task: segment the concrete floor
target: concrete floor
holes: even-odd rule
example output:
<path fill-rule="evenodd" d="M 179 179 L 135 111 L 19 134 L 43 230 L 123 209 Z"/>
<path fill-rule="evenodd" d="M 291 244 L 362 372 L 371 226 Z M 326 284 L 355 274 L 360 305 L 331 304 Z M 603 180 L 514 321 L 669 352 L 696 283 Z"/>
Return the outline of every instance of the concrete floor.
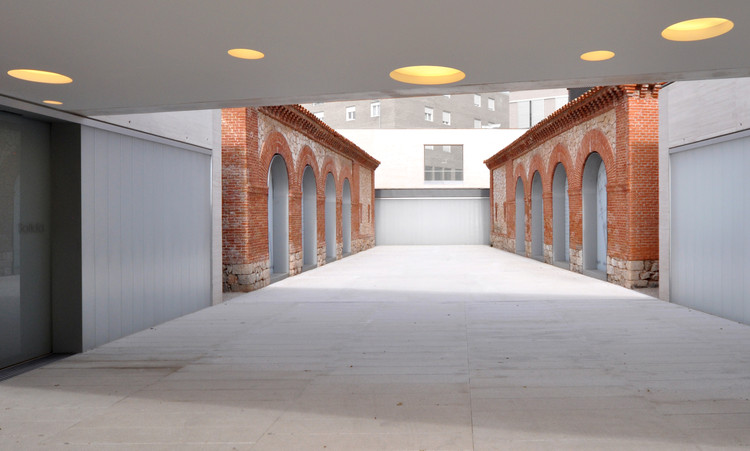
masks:
<path fill-rule="evenodd" d="M 377 450 L 606 449 L 723 449 L 750 445 L 750 327 L 700 313 L 545 264 L 483 246 L 417 247 L 378 247 L 196 313 L 0 383 L 0 449 L 130 449 Z"/>

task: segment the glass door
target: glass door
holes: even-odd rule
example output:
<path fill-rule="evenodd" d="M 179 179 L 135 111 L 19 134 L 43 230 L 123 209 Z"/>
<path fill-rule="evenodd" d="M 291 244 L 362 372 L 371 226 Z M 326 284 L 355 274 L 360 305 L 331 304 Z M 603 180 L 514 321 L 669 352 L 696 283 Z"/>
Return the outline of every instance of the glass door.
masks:
<path fill-rule="evenodd" d="M 51 352 L 50 257 L 50 198 L 49 125 L 0 112 L 0 369 Z"/>

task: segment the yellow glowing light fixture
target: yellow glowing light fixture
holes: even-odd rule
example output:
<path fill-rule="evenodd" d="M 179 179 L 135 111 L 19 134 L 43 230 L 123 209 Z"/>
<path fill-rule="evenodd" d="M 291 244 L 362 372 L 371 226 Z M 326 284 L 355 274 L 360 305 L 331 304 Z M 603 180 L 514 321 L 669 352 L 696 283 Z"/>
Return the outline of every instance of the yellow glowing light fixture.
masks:
<path fill-rule="evenodd" d="M 599 50 L 595 51 L 592 51 L 584 53 L 579 57 L 585 61 L 592 61 L 590 62 L 602 61 L 610 59 L 614 57 L 615 53 L 611 51 L 605 50 Z"/>
<path fill-rule="evenodd" d="M 255 60 L 264 58 L 265 54 L 259 51 L 250 49 L 240 48 L 236 48 L 228 51 L 228 54 L 236 58 L 252 60 Z"/>
<path fill-rule="evenodd" d="M 57 73 L 45 71 L 29 69 L 17 69 L 6 72 L 12 77 L 27 81 L 40 83 L 53 84 L 65 84 L 70 83 L 73 81 L 70 77 Z"/>
<path fill-rule="evenodd" d="M 409 66 L 397 69 L 391 72 L 390 77 L 395 80 L 405 83 L 427 85 L 435 85 L 453 83 L 461 80 L 465 78 L 465 73 L 457 69 L 440 66 Z"/>
<path fill-rule="evenodd" d="M 734 27 L 734 23 L 728 19 L 720 18 L 699 18 L 680 22 L 672 25 L 664 29 L 661 34 L 663 38 L 673 41 L 694 41 L 712 38 L 722 35 L 730 31 Z"/>
<path fill-rule="evenodd" d="M 64 102 L 53 100 L 44 100 L 43 103 L 51 105 L 62 105 L 63 103 Z"/>

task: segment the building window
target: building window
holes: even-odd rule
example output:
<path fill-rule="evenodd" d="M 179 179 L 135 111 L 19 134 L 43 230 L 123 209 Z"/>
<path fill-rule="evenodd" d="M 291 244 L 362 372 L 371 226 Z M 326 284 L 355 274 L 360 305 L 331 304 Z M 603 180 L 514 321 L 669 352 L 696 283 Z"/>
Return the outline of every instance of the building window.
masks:
<path fill-rule="evenodd" d="M 424 110 L 424 115 L 425 121 L 429 121 L 432 122 L 433 120 L 433 108 L 427 107 L 425 107 Z"/>
<path fill-rule="evenodd" d="M 442 114 L 442 124 L 445 125 L 451 125 L 451 113 L 449 112 L 445 112 L 445 110 Z"/>
<path fill-rule="evenodd" d="M 481 96 L 478 94 L 474 94 L 474 105 L 478 107 L 481 107 Z"/>
<path fill-rule="evenodd" d="M 481 128 L 481 120 L 479 119 L 474 119 L 474 128 Z"/>
<path fill-rule="evenodd" d="M 323 120 L 325 116 L 325 113 L 323 111 L 319 111 L 314 113 L 315 117 L 319 119 L 319 120 Z"/>
<path fill-rule="evenodd" d="M 426 182 L 443 181 L 463 181 L 463 145 L 424 145 L 424 179 Z"/>
<path fill-rule="evenodd" d="M 495 109 L 495 100 L 492 98 L 488 98 L 487 101 L 489 110 L 494 111 Z"/>
<path fill-rule="evenodd" d="M 380 115 L 380 103 L 381 102 L 377 101 L 371 103 L 370 108 L 371 117 L 379 117 Z"/>
<path fill-rule="evenodd" d="M 356 116 L 356 108 L 355 106 L 351 106 L 346 108 L 346 121 L 351 121 L 355 120 Z"/>

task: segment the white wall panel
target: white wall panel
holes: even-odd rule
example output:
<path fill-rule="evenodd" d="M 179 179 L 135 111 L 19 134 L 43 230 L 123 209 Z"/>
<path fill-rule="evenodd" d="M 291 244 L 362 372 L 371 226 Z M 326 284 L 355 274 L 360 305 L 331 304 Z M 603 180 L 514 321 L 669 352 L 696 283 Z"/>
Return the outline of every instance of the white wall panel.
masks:
<path fill-rule="evenodd" d="M 671 263 L 670 300 L 676 303 L 745 323 L 750 323 L 750 257 L 750 235 L 747 228 L 750 223 L 750 193 L 744 181 L 750 167 L 750 137 L 743 137 L 713 143 L 671 154 Z"/>
<path fill-rule="evenodd" d="M 375 205 L 376 245 L 428 245 L 489 244 L 489 236 L 490 210 L 488 197 L 427 197 L 383 198 L 377 197 Z"/>
<path fill-rule="evenodd" d="M 81 155 L 82 235 L 83 348 L 87 349 L 211 305 L 211 160 L 209 155 L 89 127 L 83 127 Z"/>

